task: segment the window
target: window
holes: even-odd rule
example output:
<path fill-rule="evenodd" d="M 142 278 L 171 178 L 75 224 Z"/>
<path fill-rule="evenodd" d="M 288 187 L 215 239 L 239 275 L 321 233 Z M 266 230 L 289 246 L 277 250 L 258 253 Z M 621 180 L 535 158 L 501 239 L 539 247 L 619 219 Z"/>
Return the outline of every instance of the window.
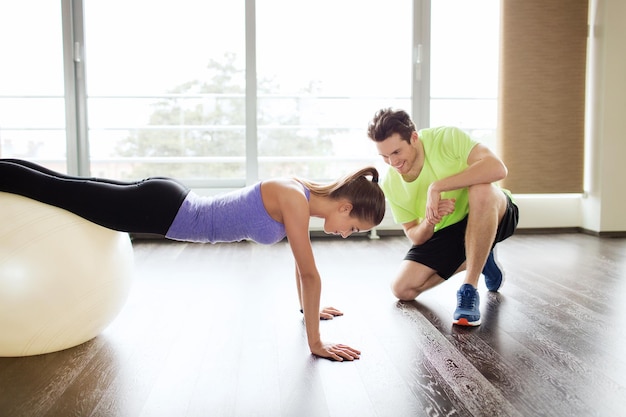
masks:
<path fill-rule="evenodd" d="M 496 138 L 498 93 L 500 4 L 499 0 L 440 0 L 431 2 L 431 78 L 430 126 L 451 125 L 457 126 L 469 132 L 473 137 L 495 150 Z"/>
<path fill-rule="evenodd" d="M 421 125 L 457 124 L 488 144 L 495 143 L 497 94 L 499 2 L 495 0 L 442 0 L 437 2 L 394 0 L 383 3 L 354 0 L 303 2 L 284 0 L 251 0 L 228 2 L 213 0 L 108 0 L 62 0 L 64 22 L 58 2 L 30 0 L 0 6 L 1 49 L 3 60 L 12 64 L 0 66 L 0 155 L 39 160 L 62 172 L 81 157 L 80 173 L 122 179 L 135 179 L 153 175 L 174 176 L 194 188 L 238 187 L 267 177 L 296 175 L 318 180 L 330 179 L 367 164 L 382 164 L 366 134 L 367 123 L 381 107 L 399 107 L 411 112 L 415 97 L 413 68 L 417 43 L 432 41 L 422 49 L 430 66 L 420 81 L 428 85 L 425 102 L 430 117 L 421 119 Z M 72 68 L 71 50 L 79 49 L 84 78 L 79 71 L 74 79 L 67 76 L 64 90 L 63 66 Z M 68 83 L 86 94 L 65 117 L 64 97 L 69 97 Z M 78 156 L 67 153 L 71 142 L 88 144 Z M 431 29 L 426 39 L 413 39 L 418 26 Z M 74 120 L 86 129 L 77 133 L 64 126 Z M 76 15 L 64 19 L 70 8 Z"/>
<path fill-rule="evenodd" d="M 66 172 L 66 144 L 62 30 L 61 9 L 58 3 L 45 0 L 26 0 L 17 2 L 0 2 L 0 54 L 2 61 L 0 68 L 0 157 L 30 159 L 62 172 Z"/>
<path fill-rule="evenodd" d="M 411 3 L 403 0 L 390 0 L 384 3 L 368 2 L 357 0 L 298 2 L 287 0 L 257 0 L 258 126 L 259 173 L 261 178 L 283 175 L 296 175 L 320 179 L 336 178 L 350 170 L 378 162 L 379 157 L 366 135 L 367 124 L 377 109 L 388 106 L 409 108 L 411 87 L 411 38 L 412 24 Z M 282 17 L 277 20 L 277 9 Z"/>
<path fill-rule="evenodd" d="M 231 180 L 245 178 L 245 23 L 244 2 L 225 2 L 214 0 L 183 0 L 171 1 L 138 0 L 130 2 L 124 0 L 96 1 L 85 0 L 85 11 L 89 140 L 92 174 L 119 178 L 138 178 L 154 175 L 172 176 L 191 184 L 203 180 Z"/>
<path fill-rule="evenodd" d="M 377 159 L 364 134 L 367 122 L 377 108 L 392 105 L 408 107 L 410 93 L 410 58 L 411 4 L 397 0 L 383 8 L 356 1 L 302 3 L 283 0 L 261 0 L 256 2 L 256 43 L 246 45 L 256 55 L 256 126 L 246 122 L 245 35 L 243 2 L 188 1 L 172 3 L 165 1 L 116 2 L 85 1 L 85 13 L 90 157 L 93 174 L 122 178 L 133 178 L 151 175 L 170 175 L 187 182 L 239 185 L 247 178 L 299 175 L 319 179 L 332 178 Z M 256 129 L 254 145 L 246 142 L 247 129 Z M 259 159 L 253 164 L 245 164 L 250 155 Z M 389 65 L 387 55 L 393 56 L 397 64 Z M 289 17 L 277 19 L 276 10 Z M 150 19 L 143 18 L 149 7 Z M 245 170 L 256 170 L 251 177 Z M 385 51 L 382 57 L 374 51 Z"/>

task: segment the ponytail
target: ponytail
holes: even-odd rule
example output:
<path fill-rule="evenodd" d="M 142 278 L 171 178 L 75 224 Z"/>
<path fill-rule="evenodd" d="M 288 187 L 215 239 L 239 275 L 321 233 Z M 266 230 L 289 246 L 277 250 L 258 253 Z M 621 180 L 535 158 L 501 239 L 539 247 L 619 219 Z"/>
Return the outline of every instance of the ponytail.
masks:
<path fill-rule="evenodd" d="M 312 194 L 323 197 L 328 197 L 335 200 L 344 198 L 350 201 L 353 207 L 350 215 L 357 218 L 374 224 L 375 226 L 381 223 L 385 213 L 385 199 L 384 194 L 378 183 L 379 179 L 379 174 L 376 168 L 370 166 L 347 175 L 331 183 L 326 184 L 322 184 L 302 179 L 296 179 L 309 189 Z"/>

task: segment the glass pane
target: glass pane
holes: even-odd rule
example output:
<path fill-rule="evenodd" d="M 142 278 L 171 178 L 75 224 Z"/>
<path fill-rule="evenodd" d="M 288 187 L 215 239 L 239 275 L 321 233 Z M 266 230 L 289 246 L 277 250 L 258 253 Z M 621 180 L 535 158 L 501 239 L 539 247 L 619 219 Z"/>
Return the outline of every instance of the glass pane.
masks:
<path fill-rule="evenodd" d="M 451 125 L 458 126 L 469 132 L 472 136 L 494 149 L 497 120 L 497 111 L 499 52 L 500 0 L 439 0 L 431 2 L 431 117 L 430 126 Z"/>
<path fill-rule="evenodd" d="M 367 123 L 380 107 L 401 107 L 410 110 L 411 76 L 412 3 L 405 0 L 391 0 L 384 3 L 364 2 L 357 0 L 299 2 L 288 0 L 257 0 L 257 21 L 258 127 L 259 174 L 261 178 L 296 175 L 318 180 L 334 178 L 367 164 L 378 164 L 379 160 L 374 145 L 366 136 Z"/>
<path fill-rule="evenodd" d="M 21 158 L 35 161 L 61 172 L 67 172 L 66 153 L 64 86 L 61 3 L 47 0 L 25 0 L 17 2 L 5 1 L 0 2 L 0 55 L 2 62 L 0 66 L 0 158 Z"/>
<path fill-rule="evenodd" d="M 172 176 L 185 181 L 212 179 L 216 180 L 245 178 L 245 18 L 243 1 L 229 2 L 214 0 L 112 0 L 104 1 L 85 0 L 85 16 L 89 136 L 92 173 L 115 178 L 140 178 L 152 175 Z"/>

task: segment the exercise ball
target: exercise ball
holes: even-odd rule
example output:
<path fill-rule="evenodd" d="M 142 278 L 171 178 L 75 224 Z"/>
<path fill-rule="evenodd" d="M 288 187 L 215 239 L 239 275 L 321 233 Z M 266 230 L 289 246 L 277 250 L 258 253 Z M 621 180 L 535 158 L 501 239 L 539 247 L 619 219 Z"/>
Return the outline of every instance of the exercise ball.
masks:
<path fill-rule="evenodd" d="M 79 345 L 97 336 L 110 324 L 123 308 L 130 291 L 134 267 L 133 249 L 128 234 L 104 228 L 62 209 L 17 195 L 0 192 L 0 356 L 10 357 L 35 355 L 58 351 Z"/>

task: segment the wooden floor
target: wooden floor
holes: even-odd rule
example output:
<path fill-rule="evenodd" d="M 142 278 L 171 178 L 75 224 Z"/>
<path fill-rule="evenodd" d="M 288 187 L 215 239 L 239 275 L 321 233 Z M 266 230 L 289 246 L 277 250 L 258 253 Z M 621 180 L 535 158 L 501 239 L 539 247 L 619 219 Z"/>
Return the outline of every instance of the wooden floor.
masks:
<path fill-rule="evenodd" d="M 404 237 L 332 239 L 315 239 L 313 243 L 324 284 L 322 303 L 343 309 L 345 316 L 321 323 L 322 338 L 351 345 L 363 351 L 360 361 L 339 363 L 312 357 L 308 352 L 301 315 L 298 309 L 291 256 L 286 242 L 268 247 L 249 243 L 208 245 L 136 240 L 136 281 L 125 308 L 104 333 L 81 346 L 52 354 L 20 358 L 0 358 L 0 416 L 14 417 L 35 416 L 270 416 L 394 416 L 626 416 L 626 333 L 622 327 L 626 313 L 626 240 L 575 234 L 517 235 L 499 245 L 499 258 L 506 270 L 506 281 L 500 293 L 489 293 L 481 282 L 480 290 L 483 325 L 469 329 L 451 325 L 456 293 L 463 276 L 459 275 L 411 303 L 400 303 L 392 297 L 388 284 L 408 246 Z"/>

